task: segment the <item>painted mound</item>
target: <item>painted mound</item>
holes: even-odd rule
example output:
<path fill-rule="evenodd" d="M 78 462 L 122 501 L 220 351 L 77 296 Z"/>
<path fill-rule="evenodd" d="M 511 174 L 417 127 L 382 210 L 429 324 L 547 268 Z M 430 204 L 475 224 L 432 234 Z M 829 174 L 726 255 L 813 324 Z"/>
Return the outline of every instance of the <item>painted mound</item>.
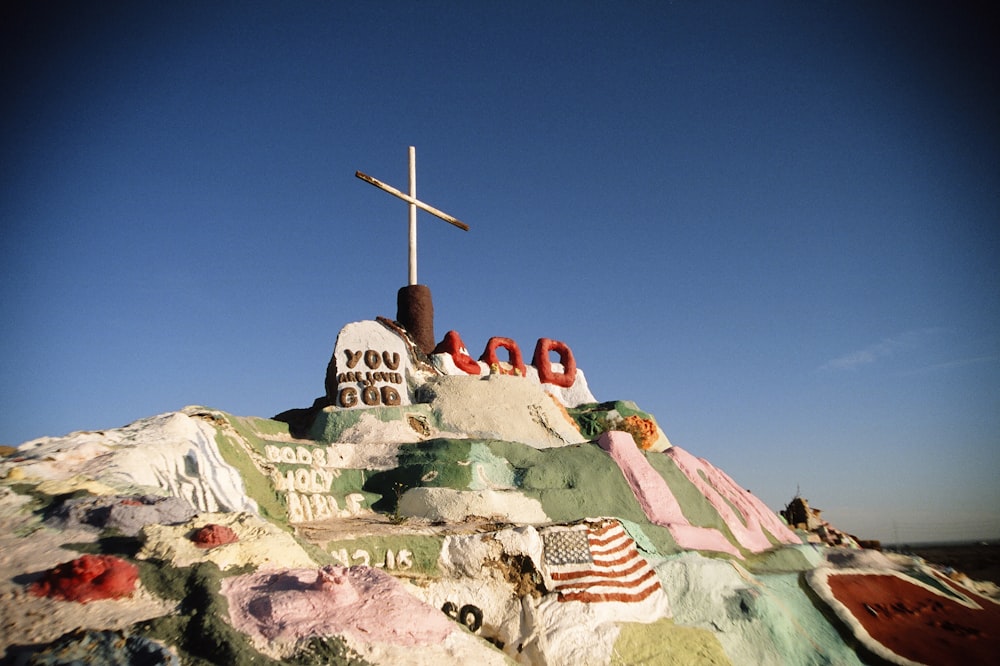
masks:
<path fill-rule="evenodd" d="M 477 361 L 454 331 L 430 355 L 423 355 L 396 323 L 380 320 L 344 326 L 325 376 L 327 393 L 310 408 L 285 412 L 277 419 L 244 418 L 199 406 L 153 417 L 117 429 L 29 441 L 0 460 L 0 648 L 14 661 L 61 664 L 59 655 L 109 650 L 123 664 L 148 651 L 161 663 L 274 664 L 611 663 L 860 664 L 875 655 L 941 664 L 921 642 L 943 639 L 952 653 L 974 662 L 1000 633 L 994 601 L 941 578 L 921 561 L 811 543 L 722 470 L 669 442 L 655 418 L 627 401 L 597 402 L 567 344 L 542 338 L 529 365 L 513 340 L 492 338 Z M 115 590 L 114 598 L 76 603 L 91 593 L 85 584 Z M 910 632 L 915 616 L 936 624 L 930 630 Z M 906 634 L 906 646 L 893 643 L 895 633 Z M 31 594 L 44 588 L 58 599 Z"/>

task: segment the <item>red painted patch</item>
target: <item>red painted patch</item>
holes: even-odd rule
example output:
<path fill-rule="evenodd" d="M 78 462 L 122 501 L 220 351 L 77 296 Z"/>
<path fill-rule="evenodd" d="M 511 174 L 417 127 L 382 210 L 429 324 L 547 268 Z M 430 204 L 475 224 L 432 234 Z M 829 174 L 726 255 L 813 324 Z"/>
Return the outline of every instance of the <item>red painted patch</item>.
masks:
<path fill-rule="evenodd" d="M 495 365 L 500 368 L 500 374 L 506 374 L 511 375 L 518 374 L 523 377 L 526 375 L 526 367 L 523 361 L 522 354 L 520 349 L 516 342 L 509 338 L 499 337 L 491 337 L 488 342 L 483 354 L 479 360 L 484 362 L 492 368 Z M 512 366 L 510 370 L 504 370 L 501 365 L 497 353 L 498 348 L 503 348 L 508 351 L 509 363 Z"/>
<path fill-rule="evenodd" d="M 576 363 L 571 350 L 565 343 L 547 338 L 541 338 L 537 341 L 532 364 L 537 368 L 540 382 L 568 388 L 574 384 L 577 370 Z M 563 369 L 563 373 L 557 373 L 553 371 L 549 354 L 553 351 L 558 353 Z"/>
<path fill-rule="evenodd" d="M 195 545 L 197 547 L 206 549 L 238 541 L 238 537 L 232 529 L 226 526 L 215 524 L 208 524 L 196 531 L 192 538 Z"/>
<path fill-rule="evenodd" d="M 43 578 L 29 586 L 29 592 L 35 595 L 85 603 L 89 601 L 105 599 L 115 599 L 128 596 L 134 591 L 138 577 L 138 567 L 120 558 L 108 555 L 85 555 L 74 560 L 61 564 L 46 572 Z"/>
<path fill-rule="evenodd" d="M 459 369 L 468 374 L 480 374 L 481 370 L 477 362 L 468 355 L 465 345 L 457 331 L 452 330 L 447 332 L 444 339 L 433 349 L 432 354 L 446 353 L 451 355 L 455 364 Z"/>
<path fill-rule="evenodd" d="M 834 597 L 848 609 L 875 641 L 902 657 L 931 666 L 950 666 L 956 664 L 979 664 L 994 663 L 1000 651 L 1000 606 L 963 588 L 961 593 L 975 600 L 983 609 L 973 609 L 894 575 L 878 574 L 837 574 L 828 576 L 827 583 Z"/>

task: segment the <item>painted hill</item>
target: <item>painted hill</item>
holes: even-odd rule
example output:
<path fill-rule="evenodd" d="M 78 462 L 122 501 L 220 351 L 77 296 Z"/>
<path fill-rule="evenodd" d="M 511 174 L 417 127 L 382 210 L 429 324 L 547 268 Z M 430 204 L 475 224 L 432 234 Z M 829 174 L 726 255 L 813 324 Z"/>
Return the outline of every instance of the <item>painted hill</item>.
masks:
<path fill-rule="evenodd" d="M 739 664 L 984 663 L 997 653 L 1000 622 L 997 587 L 943 574 L 921 560 L 865 550 L 838 532 L 841 547 L 830 547 L 814 534 L 790 529 L 778 514 L 706 460 L 672 445 L 653 417 L 629 401 L 597 402 L 566 343 L 540 339 L 530 364 L 512 339 L 491 338 L 480 360 L 472 359 L 456 331 L 426 355 L 394 321 L 348 323 L 341 331 L 326 375 L 326 394 L 309 409 L 290 410 L 273 419 L 248 418 L 198 406 L 152 417 L 121 428 L 27 441 L 0 461 L 0 651 L 10 663 L 317 664 L 478 663 L 575 664 Z"/>

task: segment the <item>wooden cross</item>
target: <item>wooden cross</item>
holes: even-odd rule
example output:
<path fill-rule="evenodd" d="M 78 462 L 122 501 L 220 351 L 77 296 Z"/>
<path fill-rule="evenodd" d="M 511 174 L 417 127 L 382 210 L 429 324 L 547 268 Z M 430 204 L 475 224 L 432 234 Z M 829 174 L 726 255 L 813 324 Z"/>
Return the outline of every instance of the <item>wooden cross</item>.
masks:
<path fill-rule="evenodd" d="M 409 194 L 404 193 L 378 180 L 359 171 L 355 175 L 359 178 L 407 202 L 409 207 L 409 285 L 417 285 L 416 224 L 417 207 L 465 231 L 469 231 L 469 226 L 455 218 L 431 206 L 420 201 L 416 197 L 416 180 L 415 147 L 409 146 Z"/>

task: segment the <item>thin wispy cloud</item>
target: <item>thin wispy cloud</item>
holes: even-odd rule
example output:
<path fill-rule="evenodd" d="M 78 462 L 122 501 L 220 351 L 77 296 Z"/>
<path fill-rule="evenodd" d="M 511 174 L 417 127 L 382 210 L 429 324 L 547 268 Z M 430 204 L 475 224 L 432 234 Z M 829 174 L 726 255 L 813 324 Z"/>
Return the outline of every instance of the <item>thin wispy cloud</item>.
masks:
<path fill-rule="evenodd" d="M 991 355 L 971 358 L 958 359 L 941 363 L 931 365 L 914 370 L 906 374 L 911 375 L 922 374 L 966 366 L 1000 362 L 1000 355 Z"/>
<path fill-rule="evenodd" d="M 904 332 L 898 335 L 860 349 L 846 353 L 823 364 L 819 369 L 822 371 L 855 370 L 861 367 L 873 364 L 902 352 L 918 348 L 944 329 L 938 328 L 924 328 Z"/>

